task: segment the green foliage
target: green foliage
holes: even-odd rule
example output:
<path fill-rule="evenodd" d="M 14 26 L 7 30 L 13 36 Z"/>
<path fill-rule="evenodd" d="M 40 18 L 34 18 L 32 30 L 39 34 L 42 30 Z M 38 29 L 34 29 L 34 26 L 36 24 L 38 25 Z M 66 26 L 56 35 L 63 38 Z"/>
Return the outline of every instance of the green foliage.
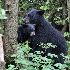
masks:
<path fill-rule="evenodd" d="M 0 35 L 2 35 L 4 31 L 4 27 L 3 20 L 6 19 L 7 19 L 5 10 L 2 8 L 4 4 L 3 4 L 2 0 L 0 0 Z"/>
<path fill-rule="evenodd" d="M 65 64 L 58 63 L 53 66 L 55 66 L 59 68 L 59 70 L 65 70 L 63 69 L 67 67 L 67 65 Z"/>
<path fill-rule="evenodd" d="M 3 20 L 8 18 L 6 16 L 5 10 L 0 7 L 0 20 L 1 18 L 0 23 L 0 34 L 3 34 L 4 30 L 4 27 Z"/>
<path fill-rule="evenodd" d="M 65 32 L 64 35 L 64 37 L 70 37 L 70 33 L 69 32 Z"/>
<path fill-rule="evenodd" d="M 4 5 L 2 1 L 3 0 L 0 0 L 0 19 L 7 19 L 6 15 L 5 17 L 6 14 L 4 9 L 2 9 Z"/>
<path fill-rule="evenodd" d="M 16 45 L 13 46 L 17 48 L 17 50 L 16 54 L 14 54 L 10 57 L 15 57 L 15 59 L 16 67 L 12 65 L 9 65 L 9 68 L 5 70 L 17 70 L 17 68 L 20 70 L 39 70 L 40 67 L 42 70 L 57 70 L 53 67 L 55 66 L 59 68 L 58 70 L 63 70 L 68 66 L 65 64 L 63 64 L 59 63 L 61 64 L 58 63 L 54 65 L 54 63 L 53 65 L 54 60 L 50 59 L 47 58 L 47 56 L 43 57 L 40 55 L 44 52 L 40 51 L 35 51 L 34 53 L 30 53 L 28 52 L 32 49 L 29 47 L 28 46 L 28 42 L 25 43 Z M 48 52 L 48 56 L 52 58 L 55 57 L 57 57 L 58 59 L 57 55 L 49 53 Z M 52 45 L 47 44 L 50 46 Z M 30 59 L 33 61 L 28 60 Z M 46 44 L 46 46 L 47 46 L 47 45 Z"/>
<path fill-rule="evenodd" d="M 59 7 L 55 9 L 58 11 L 62 10 L 62 7 Z"/>
<path fill-rule="evenodd" d="M 6 14 L 4 9 L 0 8 L 0 19 L 7 19 Z"/>
<path fill-rule="evenodd" d="M 57 57 L 58 59 L 58 56 L 54 54 L 48 53 L 48 56 L 52 57 L 50 58 Z"/>
<path fill-rule="evenodd" d="M 16 70 L 17 68 L 13 65 L 10 64 L 8 69 L 5 70 Z"/>
<path fill-rule="evenodd" d="M 64 57 L 66 58 L 65 62 L 70 70 L 70 39 L 68 42 L 67 40 L 68 50 L 68 57 Z M 66 32 L 64 33 L 64 37 L 68 37 L 69 38 L 70 37 L 70 33 Z"/>
<path fill-rule="evenodd" d="M 40 7 L 40 9 L 46 10 L 45 16 L 48 20 L 50 17 L 53 18 L 51 19 L 51 22 L 53 22 L 56 23 L 57 25 L 64 25 L 66 23 L 66 18 L 65 18 L 64 19 L 62 18 L 63 16 L 62 15 L 63 13 L 61 12 L 63 10 L 63 7 L 61 6 L 58 0 L 56 0 L 54 1 L 54 0 L 47 0 L 46 2 L 44 2 L 44 4 Z M 55 14 L 54 14 L 55 13 Z M 52 14 L 52 15 L 51 14 Z M 61 16 L 62 16 L 62 17 Z M 50 20 L 49 21 L 50 21 Z"/>

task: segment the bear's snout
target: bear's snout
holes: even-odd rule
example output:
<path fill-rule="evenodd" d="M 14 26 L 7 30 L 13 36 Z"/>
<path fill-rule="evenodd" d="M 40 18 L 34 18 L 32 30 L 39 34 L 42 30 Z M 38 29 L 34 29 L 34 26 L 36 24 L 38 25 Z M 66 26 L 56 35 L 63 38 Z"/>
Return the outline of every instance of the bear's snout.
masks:
<path fill-rule="evenodd" d="M 29 23 L 29 19 L 25 18 L 21 20 L 25 23 Z"/>

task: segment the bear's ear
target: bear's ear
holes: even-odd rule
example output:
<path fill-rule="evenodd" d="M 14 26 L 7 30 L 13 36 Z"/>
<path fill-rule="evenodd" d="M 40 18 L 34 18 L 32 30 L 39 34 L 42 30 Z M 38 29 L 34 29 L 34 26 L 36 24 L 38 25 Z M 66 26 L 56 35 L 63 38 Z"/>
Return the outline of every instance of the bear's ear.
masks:
<path fill-rule="evenodd" d="M 40 15 L 43 15 L 45 11 L 46 10 L 39 10 L 36 12 Z"/>

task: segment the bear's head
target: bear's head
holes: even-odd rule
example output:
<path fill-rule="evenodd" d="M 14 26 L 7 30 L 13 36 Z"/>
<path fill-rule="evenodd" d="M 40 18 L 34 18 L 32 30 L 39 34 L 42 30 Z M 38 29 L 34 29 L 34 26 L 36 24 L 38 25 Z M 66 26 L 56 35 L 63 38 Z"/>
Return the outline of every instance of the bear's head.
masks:
<path fill-rule="evenodd" d="M 35 24 L 25 24 L 18 27 L 18 29 L 17 34 L 18 32 L 18 38 L 17 39 L 18 43 L 22 43 L 26 41 L 26 39 L 27 41 L 30 36 L 34 36 L 35 34 Z"/>
<path fill-rule="evenodd" d="M 45 10 L 41 10 L 33 9 L 33 8 L 28 10 L 30 11 L 28 12 L 23 20 L 23 22 L 28 23 L 32 23 L 30 24 L 35 23 L 36 24 L 41 22 L 43 17 L 44 11 Z"/>

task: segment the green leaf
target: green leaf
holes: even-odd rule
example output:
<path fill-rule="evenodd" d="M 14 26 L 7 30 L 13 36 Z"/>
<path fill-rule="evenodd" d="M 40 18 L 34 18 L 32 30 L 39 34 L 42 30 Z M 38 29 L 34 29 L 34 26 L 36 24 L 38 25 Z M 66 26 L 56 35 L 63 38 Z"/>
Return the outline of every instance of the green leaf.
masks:
<path fill-rule="evenodd" d="M 48 53 L 48 56 L 52 57 L 50 58 L 57 57 L 58 59 L 58 56 L 54 54 Z"/>
<path fill-rule="evenodd" d="M 44 8 L 44 6 L 42 6 L 39 8 L 43 10 Z"/>
<path fill-rule="evenodd" d="M 7 17 L 5 16 L 0 16 L 0 19 L 7 19 Z"/>
<path fill-rule="evenodd" d="M 68 36 L 69 38 L 70 34 L 70 33 L 66 32 L 64 33 L 64 37 L 67 37 Z"/>
<path fill-rule="evenodd" d="M 47 1 L 46 4 L 49 4 L 49 1 Z"/>
<path fill-rule="evenodd" d="M 2 11 L 2 15 L 5 15 L 5 10 L 4 9 L 0 10 Z"/>
<path fill-rule="evenodd" d="M 12 57 L 16 57 L 18 55 L 14 54 L 12 55 L 10 56 Z"/>
<path fill-rule="evenodd" d="M 33 66 L 30 66 L 30 68 L 29 66 L 27 70 L 36 70 Z"/>
<path fill-rule="evenodd" d="M 5 17 L 6 13 L 5 15 L 5 10 L 1 8 L 0 9 L 0 19 L 7 19 L 6 15 Z"/>
<path fill-rule="evenodd" d="M 57 11 L 59 11 L 63 8 L 61 7 L 59 7 L 58 6 Z"/>

